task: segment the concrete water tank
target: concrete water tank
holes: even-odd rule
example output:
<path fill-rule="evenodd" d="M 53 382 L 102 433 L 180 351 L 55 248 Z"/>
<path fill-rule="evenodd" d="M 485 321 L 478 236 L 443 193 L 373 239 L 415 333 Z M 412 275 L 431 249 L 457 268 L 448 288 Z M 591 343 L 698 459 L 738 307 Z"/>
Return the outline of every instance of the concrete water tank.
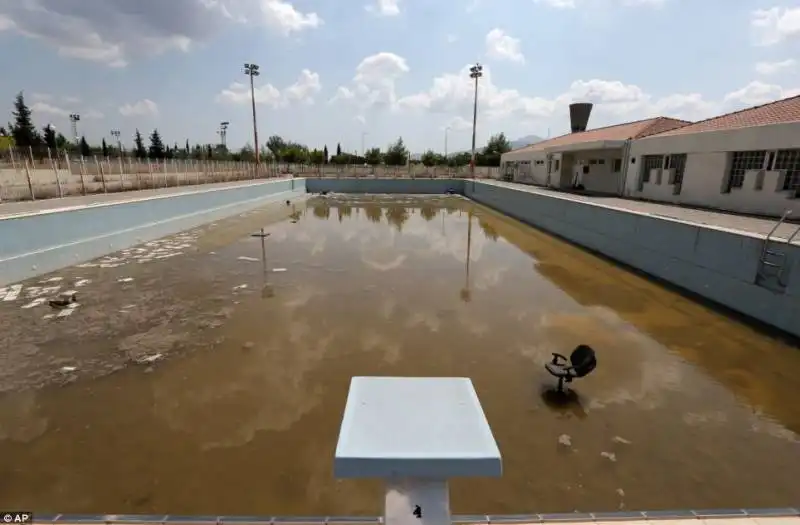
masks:
<path fill-rule="evenodd" d="M 590 115 L 593 107 L 592 103 L 580 102 L 582 103 L 576 103 L 570 104 L 569 108 L 571 128 L 572 133 L 581 132 L 586 131 Z"/>

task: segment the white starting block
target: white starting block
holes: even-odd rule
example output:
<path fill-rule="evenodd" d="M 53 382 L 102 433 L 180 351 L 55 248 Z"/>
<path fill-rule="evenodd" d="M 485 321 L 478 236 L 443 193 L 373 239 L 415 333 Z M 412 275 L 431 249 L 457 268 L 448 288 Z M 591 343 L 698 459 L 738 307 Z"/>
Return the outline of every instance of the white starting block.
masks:
<path fill-rule="evenodd" d="M 335 454 L 334 473 L 337 478 L 384 478 L 386 483 L 384 525 L 451 525 L 449 500 L 448 479 L 452 477 L 502 476 L 501 455 L 470 379 L 457 378 L 354 377 L 351 382 Z"/>

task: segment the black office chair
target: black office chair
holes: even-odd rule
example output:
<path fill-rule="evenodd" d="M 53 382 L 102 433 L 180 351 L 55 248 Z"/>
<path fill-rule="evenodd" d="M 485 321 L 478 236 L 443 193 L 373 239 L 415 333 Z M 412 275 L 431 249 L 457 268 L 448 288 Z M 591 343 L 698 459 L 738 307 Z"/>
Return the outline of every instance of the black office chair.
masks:
<path fill-rule="evenodd" d="M 546 370 L 552 375 L 558 378 L 558 391 L 563 392 L 564 383 L 570 383 L 576 378 L 581 378 L 587 375 L 596 368 L 597 362 L 595 352 L 592 348 L 587 345 L 579 345 L 571 354 L 569 358 L 557 353 L 552 353 L 553 357 L 552 361 L 545 365 Z"/>

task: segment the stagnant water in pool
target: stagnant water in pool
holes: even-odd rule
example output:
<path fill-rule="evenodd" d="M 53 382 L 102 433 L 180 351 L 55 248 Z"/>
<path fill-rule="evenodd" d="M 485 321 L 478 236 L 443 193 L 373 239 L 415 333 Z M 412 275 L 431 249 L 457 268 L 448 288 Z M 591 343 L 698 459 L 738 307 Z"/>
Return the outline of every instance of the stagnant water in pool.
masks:
<path fill-rule="evenodd" d="M 355 375 L 464 376 L 472 378 L 504 459 L 503 478 L 454 480 L 451 485 L 453 511 L 461 514 L 592 511 L 638 509 L 783 506 L 799 501 L 800 351 L 549 236 L 457 197 L 334 196 L 271 206 L 89 264 L 23 283 L 17 299 L 0 300 L 0 379 L 0 507 L 76 513 L 265 514 L 333 515 L 381 513 L 381 482 L 334 480 L 331 467 L 350 377 Z M 553 351 L 566 353 L 582 342 L 598 351 L 599 367 L 573 385 L 575 397 L 559 405 L 546 391 L 555 383 L 542 367 Z M 48 304 L 30 306 L 42 289 L 78 285 L 80 306 L 66 318 L 49 318 Z M 264 263 L 261 239 L 250 235 L 265 228 Z M 153 364 L 130 364 L 161 353 Z"/>

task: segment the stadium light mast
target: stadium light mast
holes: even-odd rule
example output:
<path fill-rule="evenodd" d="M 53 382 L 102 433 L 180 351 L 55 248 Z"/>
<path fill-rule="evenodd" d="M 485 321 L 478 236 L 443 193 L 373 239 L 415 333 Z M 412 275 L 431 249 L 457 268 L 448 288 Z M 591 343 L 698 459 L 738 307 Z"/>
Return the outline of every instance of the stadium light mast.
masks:
<path fill-rule="evenodd" d="M 474 97 L 473 116 L 472 137 L 471 160 L 471 174 L 474 181 L 475 177 L 476 143 L 476 130 L 477 114 L 478 92 L 478 79 L 483 76 L 483 66 L 477 62 L 474 66 L 470 67 L 470 78 L 474 79 Z"/>
<path fill-rule="evenodd" d="M 259 76 L 260 74 L 258 64 L 246 63 L 244 65 L 244 73 L 250 77 L 251 97 L 252 112 L 253 126 L 254 144 L 256 165 L 259 165 L 260 161 L 260 148 L 258 140 L 257 125 L 256 108 L 254 90 L 254 77 Z"/>
<path fill-rule="evenodd" d="M 80 120 L 80 115 L 74 113 L 69 115 L 69 119 L 71 123 L 71 127 L 75 144 L 77 146 L 79 143 L 77 124 Z"/>

